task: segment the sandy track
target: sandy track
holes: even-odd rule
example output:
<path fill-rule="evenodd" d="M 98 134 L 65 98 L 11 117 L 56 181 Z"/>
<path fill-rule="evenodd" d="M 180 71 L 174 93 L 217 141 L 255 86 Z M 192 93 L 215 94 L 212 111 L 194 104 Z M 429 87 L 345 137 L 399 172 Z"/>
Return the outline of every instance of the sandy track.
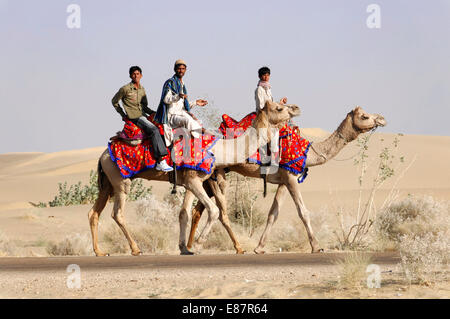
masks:
<path fill-rule="evenodd" d="M 251 254 L 245 255 L 206 255 L 184 256 L 136 256 L 84 257 L 62 257 L 46 258 L 38 257 L 12 258 L 10 257 L 0 258 L 0 269 L 2 272 L 7 271 L 52 271 L 64 269 L 70 264 L 77 264 L 83 269 L 96 270 L 119 269 L 148 269 L 177 268 L 181 269 L 186 268 L 240 267 L 265 266 L 295 266 L 318 265 L 328 265 L 333 264 L 336 260 L 344 257 L 346 253 L 299 254 L 301 253 L 282 253 L 278 254 L 255 255 Z M 373 253 L 372 256 L 372 262 L 378 264 L 396 264 L 401 260 L 397 253 Z"/>

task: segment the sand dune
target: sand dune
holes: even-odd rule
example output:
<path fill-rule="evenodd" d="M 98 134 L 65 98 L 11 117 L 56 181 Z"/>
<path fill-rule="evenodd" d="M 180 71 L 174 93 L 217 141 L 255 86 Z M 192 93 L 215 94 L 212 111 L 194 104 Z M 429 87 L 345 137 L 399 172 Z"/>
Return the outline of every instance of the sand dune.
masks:
<path fill-rule="evenodd" d="M 0 154 L 0 210 L 6 210 L 29 207 L 28 201 L 47 201 L 52 199 L 56 193 L 58 183 L 66 181 L 70 184 L 80 181 L 87 182 L 90 170 L 96 170 L 97 159 L 106 147 L 95 147 L 86 149 L 49 153 L 14 153 Z M 398 182 L 397 187 L 407 192 L 422 192 L 427 190 L 441 197 L 446 197 L 450 192 L 450 172 L 448 159 L 450 158 L 450 137 L 442 136 L 399 135 L 390 133 L 376 133 L 371 138 L 368 144 L 369 148 L 368 152 L 370 165 L 363 188 L 370 188 L 376 170 L 378 155 L 384 147 L 389 147 L 396 157 L 394 163 L 399 157 L 404 157 L 404 163 L 395 169 L 398 176 L 407 166 L 412 165 Z M 310 192 L 321 193 L 326 196 L 334 192 L 349 191 L 357 189 L 359 172 L 353 162 L 358 155 L 359 150 L 356 142 L 352 142 L 339 154 L 325 165 L 310 168 L 308 177 L 302 185 L 303 191 L 306 195 Z M 319 128 L 306 128 L 301 130 L 306 137 L 313 141 L 318 141 L 326 137 L 329 133 Z M 154 182 L 148 183 L 162 186 L 153 188 L 157 192 L 164 192 L 170 187 L 164 183 Z M 396 176 L 384 185 L 383 189 L 388 190 L 393 186 Z M 400 140 L 397 148 L 393 148 L 392 143 L 396 137 Z M 257 182 L 256 187 L 261 185 Z"/>

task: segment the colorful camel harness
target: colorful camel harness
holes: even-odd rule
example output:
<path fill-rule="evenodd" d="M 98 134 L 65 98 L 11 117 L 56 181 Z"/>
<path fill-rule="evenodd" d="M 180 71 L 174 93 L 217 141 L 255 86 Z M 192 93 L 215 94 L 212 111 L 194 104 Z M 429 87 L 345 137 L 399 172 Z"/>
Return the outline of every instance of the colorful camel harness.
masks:
<path fill-rule="evenodd" d="M 113 137 L 108 144 L 109 152 L 112 160 L 116 163 L 123 178 L 129 178 L 141 172 L 156 167 L 156 162 L 152 150 L 152 146 L 141 130 L 130 121 L 126 121 L 123 130 Z M 168 151 L 169 154 L 165 158 L 169 165 L 174 165 L 177 170 L 185 168 L 201 171 L 210 174 L 215 161 L 214 156 L 210 150 L 220 138 L 204 133 L 200 139 L 190 138 L 190 152 L 185 155 L 186 145 L 185 139 L 177 139 Z M 306 159 L 311 143 L 300 136 L 300 129 L 296 126 L 290 126 L 286 124 L 279 132 L 279 152 L 270 154 L 279 158 L 278 166 L 300 176 L 297 182 L 302 183 L 307 176 Z M 244 117 L 241 121 L 237 121 L 225 114 L 222 117 L 223 121 L 218 129 L 225 138 L 235 138 L 242 135 L 251 125 L 256 115 L 255 111 Z M 248 158 L 248 162 L 264 166 L 261 160 L 259 149 L 255 154 Z M 164 126 L 154 121 L 154 113 L 148 117 L 159 129 L 162 135 Z M 261 174 L 264 181 L 264 197 L 266 193 L 267 174 Z M 172 161 L 171 153 L 175 151 L 175 161 Z M 137 140 L 143 140 L 138 144 L 132 142 Z"/>

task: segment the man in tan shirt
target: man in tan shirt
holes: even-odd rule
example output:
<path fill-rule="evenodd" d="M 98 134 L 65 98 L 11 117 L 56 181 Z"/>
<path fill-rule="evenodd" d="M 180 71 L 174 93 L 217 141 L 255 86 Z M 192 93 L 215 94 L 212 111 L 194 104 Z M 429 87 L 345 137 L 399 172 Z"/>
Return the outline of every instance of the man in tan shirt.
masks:
<path fill-rule="evenodd" d="M 154 112 L 148 108 L 148 103 L 144 87 L 140 85 L 140 80 L 142 77 L 142 71 L 140 67 L 136 66 L 132 66 L 129 71 L 131 82 L 121 87 L 112 99 L 112 103 L 117 112 L 121 115 L 123 120 L 128 119 L 144 131 L 150 139 L 153 146 L 154 155 L 158 162 L 155 169 L 167 172 L 174 170 L 161 158 L 168 154 L 165 145 L 158 128 L 146 118 L 145 113 L 150 114 Z M 125 112 L 121 108 L 119 101 L 122 101 Z"/>

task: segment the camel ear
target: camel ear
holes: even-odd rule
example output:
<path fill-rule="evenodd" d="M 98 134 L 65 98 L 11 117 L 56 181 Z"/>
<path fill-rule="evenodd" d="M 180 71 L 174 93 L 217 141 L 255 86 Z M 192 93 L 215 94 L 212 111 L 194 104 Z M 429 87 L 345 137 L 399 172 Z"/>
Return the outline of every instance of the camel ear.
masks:
<path fill-rule="evenodd" d="M 354 110 L 356 113 L 356 111 L 360 111 L 361 109 L 362 108 L 358 105 L 357 105 Z"/>

